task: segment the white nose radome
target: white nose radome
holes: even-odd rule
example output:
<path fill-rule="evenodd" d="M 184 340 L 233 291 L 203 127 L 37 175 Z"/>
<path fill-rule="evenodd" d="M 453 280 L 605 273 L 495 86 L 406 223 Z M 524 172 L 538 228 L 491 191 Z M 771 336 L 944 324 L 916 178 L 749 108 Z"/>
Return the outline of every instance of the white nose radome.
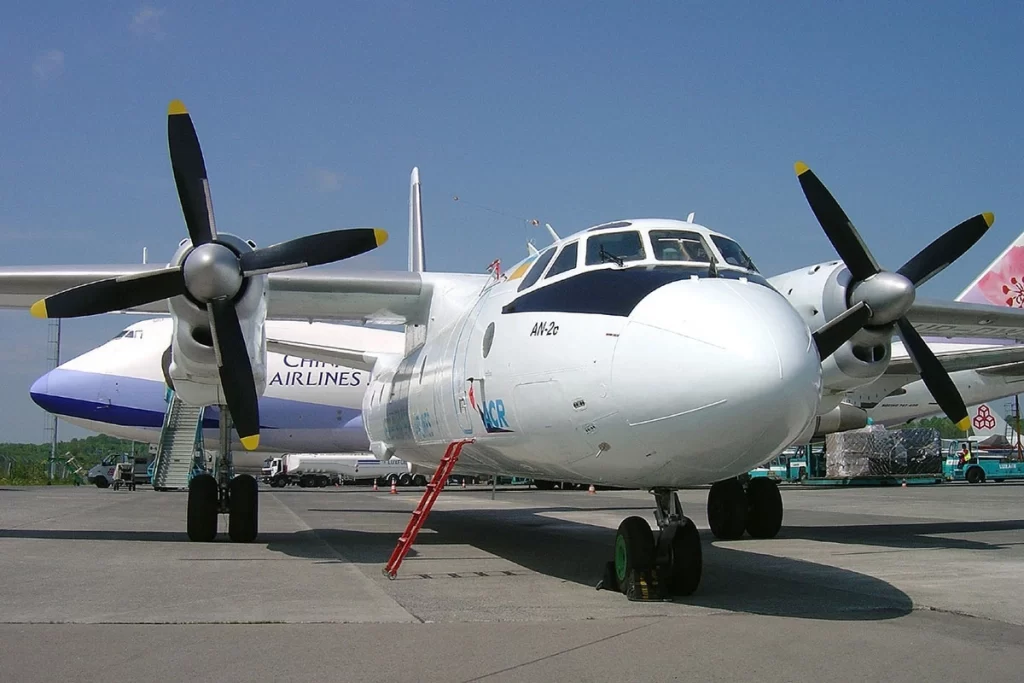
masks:
<path fill-rule="evenodd" d="M 782 296 L 765 286 L 736 280 L 702 279 L 673 282 L 654 291 L 636 306 L 616 345 L 612 367 L 612 388 L 616 402 L 635 437 L 667 463 L 663 475 L 676 470 L 697 482 L 739 474 L 767 460 L 794 440 L 814 417 L 820 400 L 821 374 L 820 363 L 806 324 Z"/>

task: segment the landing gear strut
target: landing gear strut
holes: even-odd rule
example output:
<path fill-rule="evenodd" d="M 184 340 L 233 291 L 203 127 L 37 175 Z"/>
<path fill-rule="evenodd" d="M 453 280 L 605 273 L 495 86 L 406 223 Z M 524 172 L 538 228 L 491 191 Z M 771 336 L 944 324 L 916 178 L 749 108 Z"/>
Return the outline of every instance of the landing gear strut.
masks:
<path fill-rule="evenodd" d="M 231 541 L 243 543 L 253 542 L 258 534 L 258 484 L 255 478 L 249 475 L 234 476 L 231 448 L 231 420 L 227 406 L 223 404 L 220 408 L 219 454 L 214 465 L 214 474 L 201 474 L 192 478 L 189 484 L 187 519 L 187 532 L 190 540 L 198 542 L 212 542 L 217 535 L 219 514 L 229 514 L 228 534 Z"/>
<path fill-rule="evenodd" d="M 711 488 L 708 498 L 707 511 L 710 527 L 715 537 L 722 540 L 736 540 L 742 537 L 745 531 L 755 538 L 766 539 L 775 537 L 781 528 L 783 516 L 783 502 L 776 482 L 766 478 L 756 478 L 750 480 L 745 488 L 736 478 L 715 483 Z"/>
<path fill-rule="evenodd" d="M 687 596 L 693 593 L 699 584 L 702 572 L 702 552 L 699 534 L 693 522 L 683 515 L 677 493 L 670 489 L 658 488 L 652 490 L 656 503 L 655 516 L 660 530 L 656 539 L 647 521 L 637 516 L 626 518 L 620 525 L 616 534 L 614 558 L 608 565 L 599 588 L 617 588 L 632 600 L 661 599 L 666 596 Z"/>

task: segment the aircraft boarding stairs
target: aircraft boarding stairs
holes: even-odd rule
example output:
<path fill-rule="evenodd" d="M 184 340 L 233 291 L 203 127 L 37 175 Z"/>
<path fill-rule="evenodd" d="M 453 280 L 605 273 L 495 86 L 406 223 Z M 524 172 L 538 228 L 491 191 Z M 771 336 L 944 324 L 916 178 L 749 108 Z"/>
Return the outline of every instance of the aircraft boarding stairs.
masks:
<path fill-rule="evenodd" d="M 204 408 L 187 405 L 176 396 L 173 391 L 168 391 L 168 407 L 166 411 L 158 448 L 153 467 L 152 483 L 154 490 L 162 491 L 187 489 L 194 470 L 199 462 L 203 462 L 203 447 L 202 424 Z"/>

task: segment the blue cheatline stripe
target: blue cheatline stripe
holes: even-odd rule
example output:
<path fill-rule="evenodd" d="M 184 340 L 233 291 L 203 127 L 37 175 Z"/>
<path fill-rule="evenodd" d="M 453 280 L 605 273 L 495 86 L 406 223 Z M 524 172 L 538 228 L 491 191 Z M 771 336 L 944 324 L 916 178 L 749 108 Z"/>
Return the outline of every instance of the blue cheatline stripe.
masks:
<path fill-rule="evenodd" d="M 151 428 L 161 428 L 166 409 L 164 382 L 126 377 L 105 375 L 58 368 L 39 379 L 31 388 L 30 395 L 34 402 L 48 412 L 63 416 L 123 426 Z M 309 430 L 362 429 L 361 411 L 357 408 L 325 405 L 263 396 L 259 399 L 261 429 Z M 203 429 L 216 429 L 219 425 L 219 412 L 214 406 L 204 412 Z"/>

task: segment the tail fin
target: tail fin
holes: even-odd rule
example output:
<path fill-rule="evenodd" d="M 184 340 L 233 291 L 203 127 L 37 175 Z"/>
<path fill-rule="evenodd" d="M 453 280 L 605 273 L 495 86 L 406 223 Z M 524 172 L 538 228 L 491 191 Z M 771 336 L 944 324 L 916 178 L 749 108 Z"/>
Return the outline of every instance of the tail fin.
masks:
<path fill-rule="evenodd" d="M 955 301 L 1024 308 L 1024 233 L 1022 233 L 957 297 Z"/>
<path fill-rule="evenodd" d="M 411 174 L 410 185 L 409 226 L 409 272 L 425 272 L 425 255 L 423 233 L 422 207 L 421 190 L 418 167 L 414 167 Z"/>
<path fill-rule="evenodd" d="M 424 245 L 421 188 L 418 167 L 414 167 L 411 173 L 410 182 L 409 225 L 409 257 L 408 266 L 410 272 L 421 273 L 425 271 L 425 252 Z M 425 343 L 426 337 L 426 325 L 405 325 L 405 350 L 406 354 Z"/>
<path fill-rule="evenodd" d="M 968 410 L 974 435 L 983 438 L 994 436 L 1008 436 L 1009 432 L 1005 417 L 1008 413 L 1013 411 L 1013 405 L 1012 401 L 1005 406 L 1000 400 L 970 407 Z"/>

